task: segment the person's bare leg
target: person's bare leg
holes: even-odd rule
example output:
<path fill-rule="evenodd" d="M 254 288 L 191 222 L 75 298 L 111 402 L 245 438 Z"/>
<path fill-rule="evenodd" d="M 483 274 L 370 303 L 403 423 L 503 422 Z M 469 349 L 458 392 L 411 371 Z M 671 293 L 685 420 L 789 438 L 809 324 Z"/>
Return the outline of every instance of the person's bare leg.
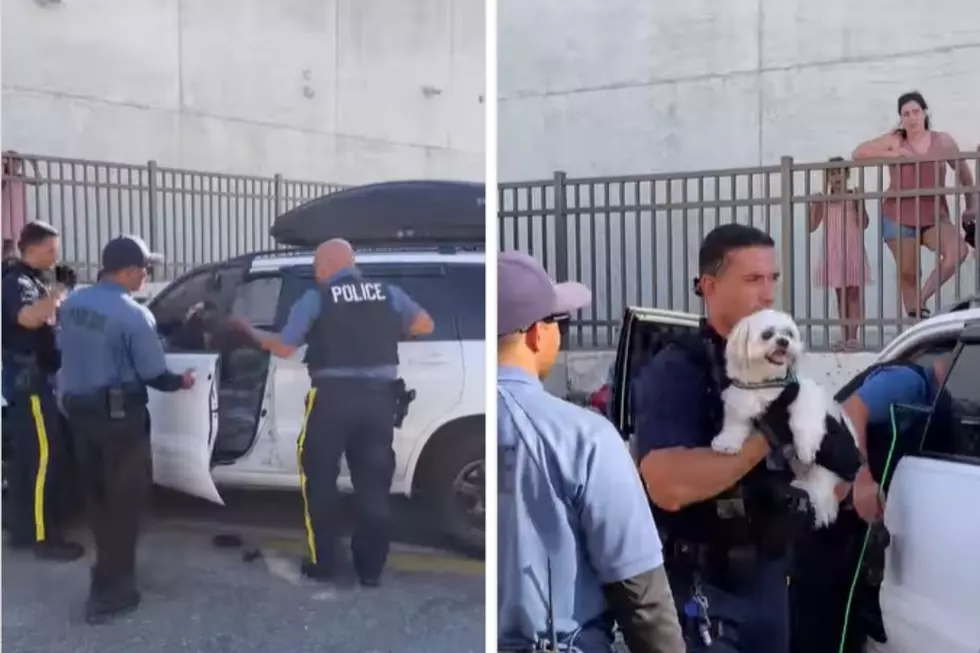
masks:
<path fill-rule="evenodd" d="M 956 228 L 951 222 L 944 220 L 922 235 L 922 242 L 928 249 L 937 254 L 937 264 L 925 281 L 922 291 L 922 300 L 923 304 L 937 293 L 943 284 L 955 275 L 958 268 L 968 258 L 969 250 Z"/>
<path fill-rule="evenodd" d="M 857 344 L 859 325 L 862 318 L 862 307 L 861 288 L 853 286 L 844 289 L 844 299 L 846 320 L 845 335 L 848 346 L 852 346 Z"/>
<path fill-rule="evenodd" d="M 919 276 L 917 254 L 919 245 L 915 238 L 900 238 L 886 241 L 886 244 L 892 253 L 898 269 L 898 281 L 900 294 L 906 314 L 919 311 L 918 282 Z"/>
<path fill-rule="evenodd" d="M 835 348 L 842 349 L 845 347 L 849 331 L 847 313 L 846 292 L 846 288 L 835 288 L 835 292 L 837 300 L 838 315 L 842 326 L 842 334 L 843 338 L 835 344 Z"/>

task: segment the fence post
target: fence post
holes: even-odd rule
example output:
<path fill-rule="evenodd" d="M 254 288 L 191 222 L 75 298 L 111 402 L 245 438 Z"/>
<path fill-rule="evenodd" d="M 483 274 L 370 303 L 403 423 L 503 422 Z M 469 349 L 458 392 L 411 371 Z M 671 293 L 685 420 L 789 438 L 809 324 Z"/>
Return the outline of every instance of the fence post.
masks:
<path fill-rule="evenodd" d="M 166 253 L 159 249 L 161 239 L 157 238 L 157 231 L 159 226 L 162 230 L 162 225 L 157 208 L 157 181 L 158 165 L 155 160 L 149 160 L 147 164 L 148 178 L 148 208 L 149 232 L 147 235 L 149 249 L 154 252 Z M 165 262 L 164 267 L 168 264 L 173 262 Z"/>
<path fill-rule="evenodd" d="M 277 172 L 274 176 L 274 203 L 273 208 L 274 210 L 273 221 L 283 213 L 282 207 L 283 195 L 282 191 L 283 183 L 283 175 Z"/>
<path fill-rule="evenodd" d="M 555 205 L 554 209 L 555 221 L 555 247 L 556 257 L 555 280 L 559 282 L 564 282 L 569 280 L 567 219 L 566 204 L 566 172 L 557 170 L 554 174 L 554 191 Z"/>
<path fill-rule="evenodd" d="M 795 223 L 794 216 L 794 207 L 793 158 L 789 156 L 782 156 L 780 162 L 780 175 L 781 189 L 780 193 L 781 207 L 781 248 L 782 272 L 782 310 L 795 316 L 794 305 L 794 234 Z"/>

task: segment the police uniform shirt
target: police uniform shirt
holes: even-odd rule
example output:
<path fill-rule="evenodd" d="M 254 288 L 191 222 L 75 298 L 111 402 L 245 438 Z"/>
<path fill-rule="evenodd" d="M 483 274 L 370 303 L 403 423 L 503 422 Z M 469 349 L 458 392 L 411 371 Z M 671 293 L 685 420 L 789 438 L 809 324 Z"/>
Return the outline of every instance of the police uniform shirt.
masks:
<path fill-rule="evenodd" d="M 635 393 L 633 404 L 636 408 L 635 433 L 637 452 L 640 459 L 653 450 L 676 447 L 697 448 L 710 446 L 716 428 L 710 422 L 710 411 L 701 409 L 706 396 L 705 380 L 708 374 L 696 367 L 689 354 L 678 347 L 667 347 L 661 351 L 644 367 L 634 385 Z"/>
<path fill-rule="evenodd" d="M 330 285 L 350 276 L 350 283 L 336 286 L 331 291 L 337 293 L 336 301 L 387 300 L 392 309 L 400 316 L 403 331 L 407 334 L 412 323 L 422 311 L 421 307 L 399 287 L 391 284 L 384 284 L 361 278 L 357 268 L 344 268 L 327 279 L 323 285 Z M 305 292 L 291 308 L 287 320 L 280 335 L 280 341 L 287 346 L 298 347 L 306 343 L 306 337 L 322 308 L 322 300 L 320 290 L 316 287 Z M 330 375 L 378 377 L 394 380 L 397 376 L 397 366 L 383 366 L 375 368 L 361 368 L 322 370 L 313 370 L 314 375 L 326 373 Z"/>
<path fill-rule="evenodd" d="M 554 611 L 557 631 L 568 633 L 601 617 L 608 610 L 602 586 L 629 579 L 663 565 L 662 547 L 641 481 L 625 444 L 611 423 L 600 415 L 564 401 L 547 392 L 539 380 L 516 368 L 501 366 L 498 371 L 498 447 L 499 451 L 498 548 L 498 642 L 502 648 L 526 648 L 545 629 L 547 616 L 547 564 L 551 560 L 554 589 Z M 584 651 L 610 651 L 609 623 L 603 628 L 588 628 L 576 644 Z M 530 422 L 531 430 L 519 427 L 512 410 L 500 395 L 506 393 Z"/>
<path fill-rule="evenodd" d="M 62 393 L 66 395 L 85 395 L 104 388 L 154 379 L 168 372 L 163 347 L 156 330 L 155 320 L 151 312 L 131 297 L 124 287 L 114 282 L 103 280 L 92 286 L 74 291 L 61 306 L 61 328 L 58 335 L 58 343 L 64 354 L 61 377 Z"/>
<path fill-rule="evenodd" d="M 57 370 L 57 362 L 53 327 L 47 324 L 37 329 L 27 329 L 19 324 L 18 315 L 22 309 L 49 295 L 48 288 L 42 272 L 18 261 L 13 263 L 2 279 L 2 293 L 3 349 L 23 354 L 38 353 L 41 363 L 47 365 L 52 373 Z"/>

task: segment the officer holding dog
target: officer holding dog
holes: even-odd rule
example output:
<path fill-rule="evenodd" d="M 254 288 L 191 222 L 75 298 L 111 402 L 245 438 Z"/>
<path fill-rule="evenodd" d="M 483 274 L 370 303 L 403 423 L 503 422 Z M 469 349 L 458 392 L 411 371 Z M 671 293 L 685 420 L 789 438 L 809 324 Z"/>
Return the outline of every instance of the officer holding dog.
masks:
<path fill-rule="evenodd" d="M 62 506 L 62 486 L 70 460 L 66 435 L 60 427 L 60 416 L 54 392 L 54 377 L 62 363 L 55 339 L 58 311 L 65 291 L 62 285 L 48 278 L 58 256 L 59 234 L 55 228 L 43 222 L 31 222 L 23 227 L 19 236 L 20 259 L 12 261 L 2 280 L 3 356 L 3 393 L 8 405 L 5 412 L 4 428 L 11 436 L 13 462 L 10 486 L 13 513 L 11 521 L 12 543 L 15 547 L 32 547 L 39 558 L 63 561 L 75 560 L 83 555 L 82 545 L 64 539 L 63 515 L 56 514 Z"/>
<path fill-rule="evenodd" d="M 143 288 L 150 266 L 160 260 L 137 236 L 121 236 L 108 241 L 102 252 L 102 267 L 97 284 L 71 293 L 62 306 L 62 327 L 57 338 L 63 354 L 62 402 L 75 438 L 86 486 L 86 495 L 96 550 L 86 614 L 89 623 L 98 623 L 135 609 L 141 600 L 135 581 L 135 560 L 139 518 L 153 484 L 147 386 L 167 393 L 191 388 L 195 382 L 190 370 L 181 375 L 169 372 L 153 315 L 130 295 Z"/>
<path fill-rule="evenodd" d="M 356 497 L 357 512 L 351 545 L 354 565 L 362 585 L 373 588 L 379 584 L 390 546 L 390 488 L 394 471 L 393 430 L 400 425 L 408 404 L 404 384 L 397 381 L 398 343 L 405 336 L 423 336 L 432 332 L 434 325 L 428 314 L 397 286 L 364 278 L 355 266 L 353 248 L 345 240 L 337 239 L 322 243 L 316 250 L 313 267 L 318 287 L 307 291 L 293 306 L 280 336 L 261 334 L 242 321 L 236 324 L 251 333 L 258 345 L 279 357 L 289 358 L 306 342 L 306 361 L 312 386 L 307 396 L 304 423 L 297 440 L 309 555 L 300 568 L 305 576 L 325 582 L 337 574 L 338 479 L 341 457 L 346 454 Z"/>
<path fill-rule="evenodd" d="M 718 227 L 707 235 L 699 251 L 698 293 L 704 298 L 707 316 L 697 337 L 669 342 L 642 370 L 636 385 L 636 445 L 643 475 L 664 541 L 666 564 L 690 651 L 715 651 L 753 653 L 786 653 L 789 645 L 788 553 L 793 534 L 811 519 L 790 488 L 784 461 L 769 453 L 792 439 L 784 429 L 752 434 L 737 455 L 727 455 L 710 450 L 711 439 L 721 430 L 723 411 L 721 392 L 729 383 L 725 376 L 725 339 L 738 320 L 772 305 L 779 277 L 773 240 L 765 233 L 752 227 L 735 224 Z"/>

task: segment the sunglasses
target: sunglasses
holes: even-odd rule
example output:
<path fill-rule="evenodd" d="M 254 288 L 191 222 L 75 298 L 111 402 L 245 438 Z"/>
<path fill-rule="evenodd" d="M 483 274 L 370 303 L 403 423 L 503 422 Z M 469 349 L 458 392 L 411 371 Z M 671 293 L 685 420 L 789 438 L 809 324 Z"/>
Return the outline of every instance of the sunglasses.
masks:
<path fill-rule="evenodd" d="M 571 316 L 567 313 L 561 313 L 559 314 L 553 314 L 545 317 L 520 330 L 521 333 L 526 333 L 536 324 L 542 323 L 543 324 L 552 324 L 568 320 Z"/>

